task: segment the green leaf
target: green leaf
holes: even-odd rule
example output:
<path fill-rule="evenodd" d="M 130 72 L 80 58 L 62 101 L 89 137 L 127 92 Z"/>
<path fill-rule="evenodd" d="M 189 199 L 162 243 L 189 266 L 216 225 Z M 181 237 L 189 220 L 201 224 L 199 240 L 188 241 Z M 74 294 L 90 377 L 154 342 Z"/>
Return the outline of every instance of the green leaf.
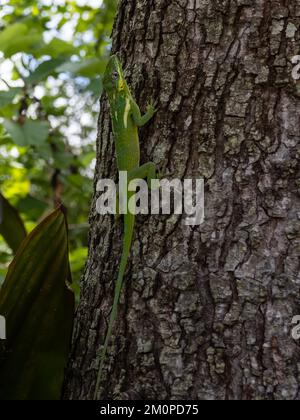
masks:
<path fill-rule="evenodd" d="M 23 223 L 17 211 L 4 197 L 0 192 L 0 233 L 3 237 L 15 254 L 21 243 L 26 237 L 26 231 Z"/>
<path fill-rule="evenodd" d="M 15 23 L 15 24 L 7 26 L 7 27 L 3 29 L 0 33 L 0 47 L 2 51 L 6 48 L 10 42 L 12 42 L 22 36 L 26 34 L 27 30 L 27 26 L 25 24 L 21 23 Z"/>
<path fill-rule="evenodd" d="M 10 120 L 6 119 L 2 122 L 5 128 L 12 138 L 15 143 L 19 146 L 39 146 L 47 140 L 49 132 L 50 127 L 48 121 L 31 120 L 27 119 L 23 125 Z"/>
<path fill-rule="evenodd" d="M 87 59 L 76 62 L 72 62 L 66 63 L 61 66 L 57 69 L 60 72 L 68 72 L 82 76 L 87 77 L 92 77 L 104 73 L 108 61 L 104 59 L 100 60 L 96 58 Z"/>
<path fill-rule="evenodd" d="M 34 72 L 30 73 L 32 74 L 25 80 L 29 83 L 35 83 L 41 81 L 45 81 L 48 76 L 54 73 L 57 68 L 58 67 L 62 65 L 66 60 L 64 59 L 51 59 L 53 60 L 48 60 L 39 65 Z"/>
<path fill-rule="evenodd" d="M 2 108 L 7 105 L 10 105 L 13 101 L 17 94 L 18 94 L 21 92 L 21 88 L 12 88 L 7 91 L 0 91 L 0 108 Z"/>
<path fill-rule="evenodd" d="M 44 121 L 32 120 L 27 120 L 23 126 L 23 128 L 25 132 L 25 136 L 27 140 L 27 144 L 30 145 L 35 145 L 37 146 L 46 141 L 48 137 L 50 127 L 48 122 Z"/>
<path fill-rule="evenodd" d="M 19 211 L 26 214 L 26 218 L 27 217 L 31 220 L 38 220 L 46 210 L 48 206 L 48 204 L 32 196 L 28 195 L 25 197 L 21 198 L 18 202 L 16 206 Z"/>
<path fill-rule="evenodd" d="M 50 41 L 50 43 L 44 46 L 39 50 L 39 54 L 44 55 L 48 55 L 52 57 L 52 58 L 56 58 L 62 56 L 64 56 L 64 61 L 66 61 L 66 56 L 69 56 L 76 53 L 76 48 L 71 44 L 58 38 L 55 38 Z"/>
<path fill-rule="evenodd" d="M 23 129 L 21 125 L 17 123 L 7 119 L 3 120 L 3 124 L 5 128 L 8 133 L 12 138 L 13 141 L 19 146 L 26 146 L 27 142 Z"/>
<path fill-rule="evenodd" d="M 23 23 L 16 23 L 6 27 L 0 34 L 0 51 L 2 51 L 7 58 L 18 52 L 31 52 L 34 47 L 42 42 L 42 34 L 39 30 L 34 27 L 30 27 Z"/>
<path fill-rule="evenodd" d="M 11 265 L 0 293 L 0 312 L 5 318 L 7 324 L 5 346 L 5 352 L 2 356 L 0 367 L 0 400 L 55 400 L 60 398 L 63 378 L 69 351 L 74 313 L 74 296 L 67 285 L 67 281 L 70 277 L 70 271 L 68 257 L 68 241 L 66 219 L 60 207 L 44 220 L 24 241 Z"/>

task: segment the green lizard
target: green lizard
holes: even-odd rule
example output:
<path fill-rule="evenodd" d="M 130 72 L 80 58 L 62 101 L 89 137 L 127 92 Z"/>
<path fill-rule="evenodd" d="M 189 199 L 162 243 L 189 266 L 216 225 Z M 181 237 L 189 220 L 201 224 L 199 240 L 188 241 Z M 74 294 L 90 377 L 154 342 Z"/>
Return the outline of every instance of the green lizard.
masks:
<path fill-rule="evenodd" d="M 134 179 L 147 179 L 149 186 L 152 179 L 156 178 L 156 168 L 154 163 L 150 162 L 140 166 L 140 151 L 138 131 L 138 127 L 142 127 L 152 118 L 156 111 L 154 104 L 148 104 L 146 114 L 142 116 L 139 107 L 133 98 L 125 79 L 121 64 L 117 56 L 112 56 L 107 66 L 103 81 L 103 85 L 108 97 L 110 108 L 110 112 L 116 151 L 117 165 L 119 172 L 127 171 L 128 183 Z M 115 320 L 116 320 L 119 300 L 121 294 L 123 281 L 130 253 L 134 230 L 135 216 L 128 212 L 124 216 L 124 231 L 123 248 L 115 290 L 114 299 L 105 340 L 100 359 L 100 365 L 97 377 L 94 399 L 97 399 L 105 359 Z M 133 194 L 129 192 L 127 202 Z"/>

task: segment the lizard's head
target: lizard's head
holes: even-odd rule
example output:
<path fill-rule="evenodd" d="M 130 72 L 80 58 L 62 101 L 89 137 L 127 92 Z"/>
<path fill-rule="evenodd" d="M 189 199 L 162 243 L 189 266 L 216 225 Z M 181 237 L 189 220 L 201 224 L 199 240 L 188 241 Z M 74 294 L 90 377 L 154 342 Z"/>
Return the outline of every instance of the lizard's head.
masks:
<path fill-rule="evenodd" d="M 113 55 L 110 59 L 107 65 L 103 80 L 103 85 L 108 94 L 114 94 L 119 93 L 125 90 L 126 84 L 122 67 L 120 62 L 117 56 Z"/>

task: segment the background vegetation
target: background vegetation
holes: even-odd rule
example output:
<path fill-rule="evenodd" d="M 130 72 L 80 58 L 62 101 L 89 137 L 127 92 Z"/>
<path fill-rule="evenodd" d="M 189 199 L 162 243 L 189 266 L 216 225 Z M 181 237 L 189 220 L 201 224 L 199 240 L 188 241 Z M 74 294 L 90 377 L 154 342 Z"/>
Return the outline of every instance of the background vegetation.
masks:
<path fill-rule="evenodd" d="M 87 254 L 88 211 L 90 202 L 95 155 L 96 121 L 99 110 L 98 101 L 101 91 L 101 78 L 110 50 L 110 35 L 118 0 L 40 0 L 0 0 L 0 192 L 17 209 L 29 233 L 61 200 L 68 211 L 70 259 L 73 281 L 78 299 L 78 282 Z M 13 254 L 11 249 L 0 235 L 0 284 L 4 279 Z"/>

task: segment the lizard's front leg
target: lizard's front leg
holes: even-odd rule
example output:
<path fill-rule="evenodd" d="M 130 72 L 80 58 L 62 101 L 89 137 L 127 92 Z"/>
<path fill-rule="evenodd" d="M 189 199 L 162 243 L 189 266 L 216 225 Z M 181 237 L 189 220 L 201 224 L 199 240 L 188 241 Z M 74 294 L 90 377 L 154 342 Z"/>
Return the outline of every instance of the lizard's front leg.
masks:
<path fill-rule="evenodd" d="M 140 109 L 137 103 L 133 100 L 131 102 L 131 113 L 134 123 L 139 127 L 141 127 L 145 125 L 153 116 L 156 112 L 155 104 L 152 103 L 148 104 L 146 114 L 142 116 Z"/>

